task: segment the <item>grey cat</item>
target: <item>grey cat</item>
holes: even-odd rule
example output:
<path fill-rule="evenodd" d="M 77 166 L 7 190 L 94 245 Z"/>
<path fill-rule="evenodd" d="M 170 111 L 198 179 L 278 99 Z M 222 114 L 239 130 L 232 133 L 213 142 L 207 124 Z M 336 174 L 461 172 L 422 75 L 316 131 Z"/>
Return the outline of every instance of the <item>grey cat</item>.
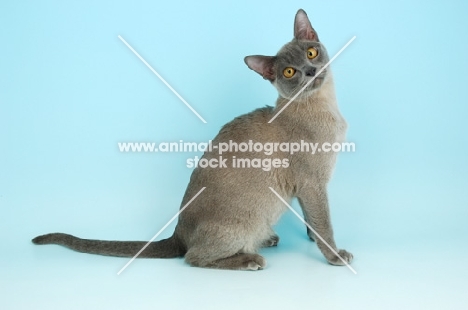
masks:
<path fill-rule="evenodd" d="M 287 201 L 297 197 L 307 222 L 348 264 L 353 259 L 352 253 L 336 248 L 331 224 L 327 193 L 327 187 L 336 159 L 336 153 L 318 153 L 314 155 L 304 152 L 293 154 L 277 151 L 269 156 L 261 152 L 240 152 L 235 150 L 222 154 L 227 159 L 226 168 L 196 168 L 193 172 L 181 205 L 183 206 L 204 187 L 207 188 L 180 214 L 174 234 L 170 238 L 151 243 L 139 256 L 143 258 L 161 258 L 184 257 L 186 262 L 193 266 L 224 269 L 247 270 L 259 270 L 266 266 L 266 260 L 257 253 L 260 247 L 277 245 L 279 238 L 271 228 L 287 208 L 269 188 L 273 189 Z M 327 142 L 331 143 L 344 141 L 347 125 L 337 107 L 332 75 L 328 67 L 319 76 L 314 75 L 330 60 L 326 50 L 321 43 L 304 10 L 299 10 L 295 16 L 293 40 L 282 47 L 276 56 L 249 56 L 244 59 L 247 66 L 271 82 L 280 94 L 275 107 L 268 106 L 238 117 L 223 127 L 213 141 L 213 146 L 230 140 L 239 143 L 251 140 L 259 143 L 299 141 Z M 113 256 L 133 257 L 147 242 L 106 241 L 82 239 L 62 233 L 53 233 L 36 237 L 32 241 L 36 244 L 59 244 L 80 252 Z M 251 159 L 279 159 L 288 163 L 288 167 L 274 167 L 268 171 L 256 168 L 233 168 L 233 156 Z M 332 252 L 311 230 L 307 229 L 308 235 L 317 245 L 329 263 L 333 265 L 344 265 L 343 261 Z M 278 111 L 314 76 L 314 81 L 273 121 L 268 123 Z M 218 158 L 219 154 L 206 151 L 202 157 L 207 159 Z"/>

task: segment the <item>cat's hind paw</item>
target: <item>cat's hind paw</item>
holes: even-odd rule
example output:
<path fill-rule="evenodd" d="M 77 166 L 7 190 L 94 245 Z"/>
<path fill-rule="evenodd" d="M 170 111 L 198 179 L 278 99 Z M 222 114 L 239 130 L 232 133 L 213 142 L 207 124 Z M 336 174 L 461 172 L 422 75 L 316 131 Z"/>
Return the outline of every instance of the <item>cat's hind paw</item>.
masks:
<path fill-rule="evenodd" d="M 262 247 L 270 247 L 277 246 L 279 242 L 280 239 L 278 235 L 274 234 L 276 235 L 273 235 L 268 239 L 263 242 Z"/>

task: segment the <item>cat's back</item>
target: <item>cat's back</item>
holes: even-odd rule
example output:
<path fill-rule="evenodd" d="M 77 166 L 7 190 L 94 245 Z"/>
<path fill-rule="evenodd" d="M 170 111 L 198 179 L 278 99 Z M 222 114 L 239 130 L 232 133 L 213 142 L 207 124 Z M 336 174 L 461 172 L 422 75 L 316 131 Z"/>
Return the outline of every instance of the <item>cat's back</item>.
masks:
<path fill-rule="evenodd" d="M 274 107 L 270 106 L 264 106 L 266 107 L 259 108 L 249 113 L 237 117 L 222 127 L 219 133 L 214 140 L 213 143 L 220 142 L 227 142 L 231 140 L 235 142 L 247 142 L 250 140 L 258 142 L 264 142 L 279 141 L 278 139 L 282 137 L 282 132 L 280 128 L 273 123 L 268 123 L 270 119 L 274 116 Z"/>

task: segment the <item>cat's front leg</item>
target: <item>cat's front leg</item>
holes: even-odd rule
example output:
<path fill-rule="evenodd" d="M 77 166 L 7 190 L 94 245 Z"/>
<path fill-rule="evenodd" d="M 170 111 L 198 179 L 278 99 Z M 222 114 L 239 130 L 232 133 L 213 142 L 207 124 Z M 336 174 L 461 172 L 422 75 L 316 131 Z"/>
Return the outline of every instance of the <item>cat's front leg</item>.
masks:
<path fill-rule="evenodd" d="M 312 230 L 308 227 L 306 227 L 307 234 L 311 241 L 315 242 L 315 235 Z"/>
<path fill-rule="evenodd" d="M 345 250 L 337 249 L 333 235 L 327 195 L 326 186 L 309 186 L 301 189 L 297 196 L 304 214 L 305 220 L 311 227 L 313 231 L 308 227 L 308 234 L 311 239 L 316 241 L 318 247 L 329 263 L 333 265 L 344 265 L 351 262 L 353 258 L 353 255 Z"/>

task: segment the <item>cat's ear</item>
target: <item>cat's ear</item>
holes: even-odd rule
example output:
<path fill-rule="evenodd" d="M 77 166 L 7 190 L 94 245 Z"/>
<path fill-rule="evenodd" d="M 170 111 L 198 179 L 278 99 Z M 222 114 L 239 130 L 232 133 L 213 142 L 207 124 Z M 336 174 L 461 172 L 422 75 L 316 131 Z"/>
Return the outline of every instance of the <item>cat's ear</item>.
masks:
<path fill-rule="evenodd" d="M 246 63 L 249 68 L 253 70 L 259 74 L 265 79 L 269 80 L 271 82 L 275 80 L 276 76 L 274 67 L 276 58 L 277 57 L 271 56 L 252 55 L 254 56 L 248 56 L 244 58 L 244 62 Z"/>
<path fill-rule="evenodd" d="M 296 13 L 294 25 L 294 37 L 299 40 L 304 40 L 320 42 L 318 36 L 316 32 L 313 28 L 311 24 L 305 11 L 301 9 Z"/>

